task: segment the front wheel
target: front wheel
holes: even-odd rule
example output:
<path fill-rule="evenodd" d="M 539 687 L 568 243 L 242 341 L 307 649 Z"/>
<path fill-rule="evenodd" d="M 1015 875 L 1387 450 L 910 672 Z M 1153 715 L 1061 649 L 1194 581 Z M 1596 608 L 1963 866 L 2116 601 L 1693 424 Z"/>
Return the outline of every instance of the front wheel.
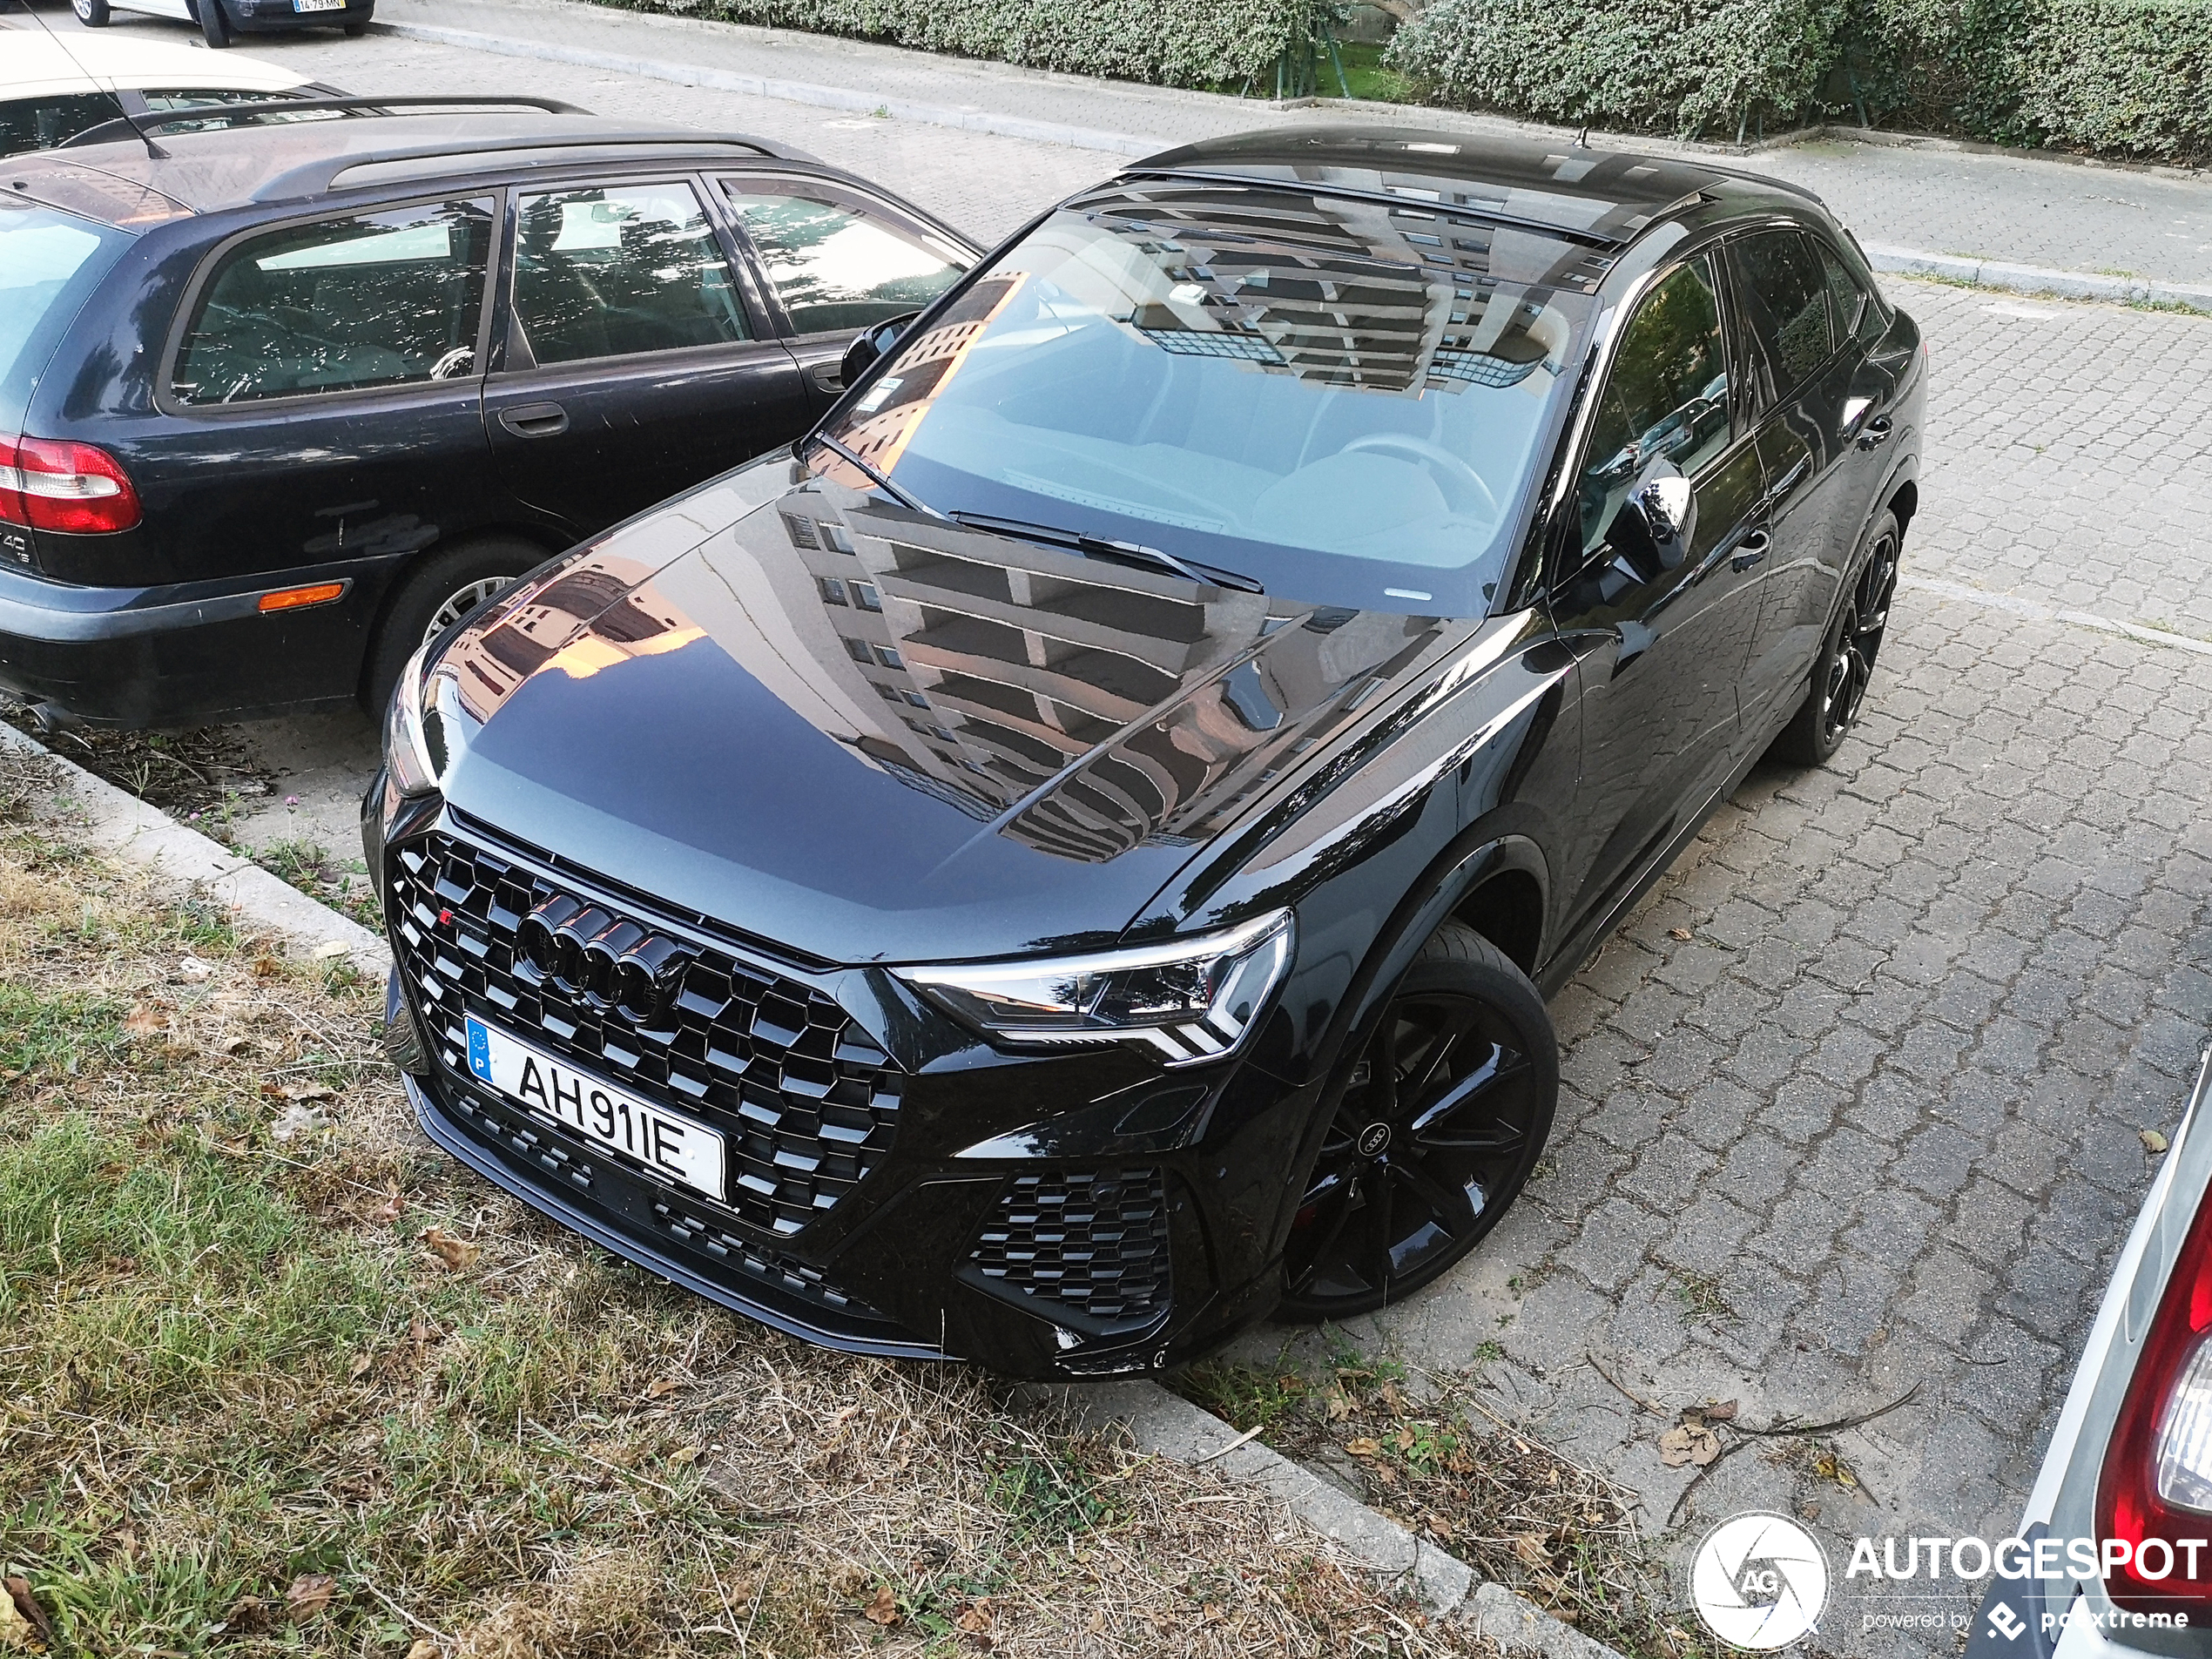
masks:
<path fill-rule="evenodd" d="M 107 26 L 111 22 L 111 13 L 108 0 L 72 0 L 72 10 L 82 24 L 88 28 L 100 28 Z"/>
<path fill-rule="evenodd" d="M 222 10 L 221 0 L 198 0 L 197 11 L 206 44 L 212 49 L 226 49 L 233 44 L 234 34 Z"/>
<path fill-rule="evenodd" d="M 1537 988 L 1489 941 L 1460 923 L 1445 923 L 1399 982 L 1366 1045 L 1352 1062 L 1295 1217 L 1285 1258 L 1285 1293 L 1275 1317 L 1305 1323 L 1344 1318 L 1403 1299 L 1460 1262 L 1497 1223 L 1523 1187 L 1549 1134 L 1558 1093 L 1557 1040 Z"/>
<path fill-rule="evenodd" d="M 1898 576 L 1902 531 L 1893 513 L 1885 509 L 1876 519 L 1868 539 L 1868 550 L 1814 665 L 1804 701 L 1772 745 L 1779 759 L 1802 766 L 1819 765 L 1830 759 L 1858 716 L 1886 631 Z"/>

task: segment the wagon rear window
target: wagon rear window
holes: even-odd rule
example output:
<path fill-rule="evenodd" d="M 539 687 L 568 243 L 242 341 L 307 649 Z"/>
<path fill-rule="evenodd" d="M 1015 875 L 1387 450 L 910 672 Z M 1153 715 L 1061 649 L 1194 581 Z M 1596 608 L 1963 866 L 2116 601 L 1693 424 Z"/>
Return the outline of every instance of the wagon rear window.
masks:
<path fill-rule="evenodd" d="M 73 217 L 36 207 L 0 204 L 0 382 L 6 382 L 34 339 L 65 325 L 115 252 L 130 239 L 125 233 Z"/>
<path fill-rule="evenodd" d="M 409 206 L 287 227 L 242 241 L 221 256 L 204 288 L 179 354 L 172 390 L 179 401 L 219 403 L 473 377 L 493 210 L 488 199 Z"/>

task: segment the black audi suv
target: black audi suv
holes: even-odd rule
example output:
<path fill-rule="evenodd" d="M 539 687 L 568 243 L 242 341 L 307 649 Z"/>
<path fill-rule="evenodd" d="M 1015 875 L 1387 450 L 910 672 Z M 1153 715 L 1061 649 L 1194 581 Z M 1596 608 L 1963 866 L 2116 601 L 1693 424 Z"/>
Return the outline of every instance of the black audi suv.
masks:
<path fill-rule="evenodd" d="M 1804 192 L 1696 164 L 1412 132 L 1298 131 L 1215 141 L 1159 155 L 1041 215 L 912 321 L 860 337 L 845 396 L 796 447 L 724 475 L 574 551 L 422 650 L 402 674 L 363 826 L 395 951 L 388 1038 L 429 1135 L 489 1178 L 624 1257 L 785 1330 L 860 1352 L 956 1356 L 1026 1376 L 1088 1377 L 1175 1365 L 1263 1315 L 1345 1316 L 1409 1295 L 1463 1256 L 1522 1189 L 1551 1126 L 1558 1064 L 1544 998 L 1569 975 L 1763 753 L 1817 764 L 1853 723 L 1881 642 L 1916 486 L 1925 361 L 1916 327 L 1882 296 L 1853 240 Z"/>

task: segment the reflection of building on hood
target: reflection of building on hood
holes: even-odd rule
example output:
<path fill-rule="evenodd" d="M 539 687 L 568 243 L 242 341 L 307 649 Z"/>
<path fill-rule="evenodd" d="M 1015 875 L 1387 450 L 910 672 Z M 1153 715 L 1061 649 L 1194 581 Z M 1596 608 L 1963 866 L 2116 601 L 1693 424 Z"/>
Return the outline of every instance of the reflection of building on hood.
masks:
<path fill-rule="evenodd" d="M 741 542 L 771 535 L 794 549 L 813 582 L 810 617 L 783 592 L 790 626 L 853 726 L 836 734 L 855 757 L 985 821 L 1014 813 L 1002 832 L 1041 850 L 1089 862 L 1107 860 L 1142 842 L 1183 844 L 1204 837 L 1347 718 L 1366 685 L 1440 639 L 1440 624 L 1393 614 L 1323 611 L 861 505 L 836 515 L 823 496 L 799 495 L 738 527 Z M 787 567 L 788 552 L 761 546 L 762 568 Z M 1058 786 L 1023 808 L 1019 804 L 1055 779 Z M 1205 795 L 1204 823 L 1189 805 Z"/>
<path fill-rule="evenodd" d="M 679 609 L 657 597 L 647 578 L 651 568 L 622 557 L 595 555 L 512 604 L 492 627 L 468 630 L 442 659 L 440 669 L 453 675 L 463 706 L 479 721 L 487 719 L 526 678 L 551 664 L 579 678 L 625 658 L 671 650 L 700 634 Z"/>

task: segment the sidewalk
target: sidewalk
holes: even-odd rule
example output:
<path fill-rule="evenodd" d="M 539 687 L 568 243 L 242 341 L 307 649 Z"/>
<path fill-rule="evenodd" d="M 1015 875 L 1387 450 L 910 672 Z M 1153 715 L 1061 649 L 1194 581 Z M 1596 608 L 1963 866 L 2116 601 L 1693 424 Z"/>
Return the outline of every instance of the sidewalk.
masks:
<path fill-rule="evenodd" d="M 1040 71 L 826 37 L 623 11 L 570 0 L 384 0 L 379 24 L 402 36 L 835 108 L 1130 156 L 1204 137 L 1271 125 L 1414 124 L 1468 132 L 1518 132 L 1571 143 L 1564 130 L 1415 107 L 1336 104 L 1302 108 Z M 1601 143 L 1650 152 L 1699 154 L 1811 187 L 1854 229 L 1884 267 L 2003 287 L 2107 298 L 2161 299 L 2212 311 L 2212 178 L 1971 150 L 1935 140 L 1856 141 L 1830 135 L 1745 156 L 1648 138 L 1605 137 Z M 2060 272 L 2120 280 L 2066 281 Z"/>

